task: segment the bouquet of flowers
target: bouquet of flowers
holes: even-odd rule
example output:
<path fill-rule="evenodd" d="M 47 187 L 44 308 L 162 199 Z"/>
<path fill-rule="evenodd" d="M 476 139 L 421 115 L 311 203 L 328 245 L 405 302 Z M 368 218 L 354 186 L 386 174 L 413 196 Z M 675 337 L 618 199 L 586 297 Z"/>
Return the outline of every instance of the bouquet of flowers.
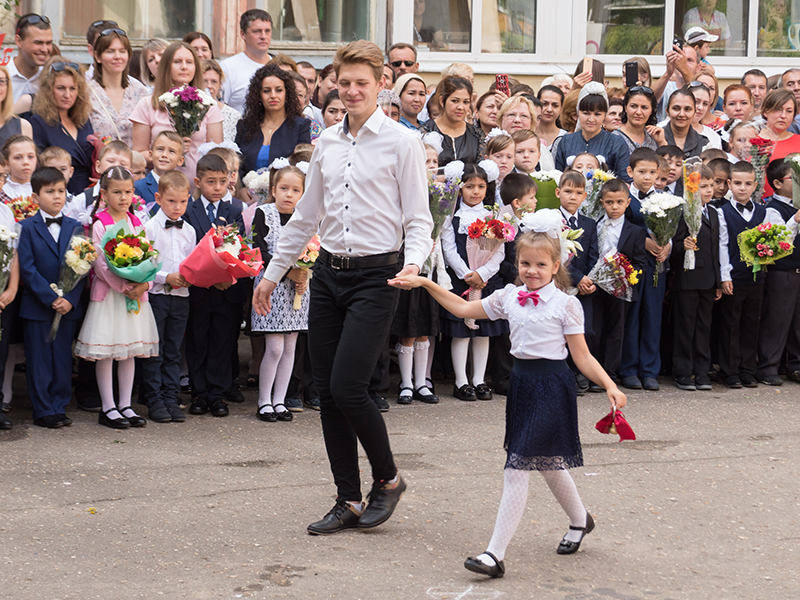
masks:
<path fill-rule="evenodd" d="M 792 187 L 792 195 L 794 207 L 800 209 L 800 153 L 792 153 L 784 159 L 789 165 L 791 167 Z"/>
<path fill-rule="evenodd" d="M 756 175 L 756 188 L 751 197 L 754 202 L 762 203 L 762 198 L 765 186 L 765 178 L 766 168 L 776 144 L 777 143 L 773 140 L 760 137 L 750 138 L 749 156 L 746 158 L 754 167 Z"/>
<path fill-rule="evenodd" d="M 295 266 L 297 268 L 305 270 L 309 270 L 309 280 L 311 276 L 311 271 L 318 257 L 321 246 L 319 235 L 315 235 L 309 242 L 306 247 L 306 248 L 298 259 Z M 302 303 L 302 295 L 296 293 L 293 302 L 293 310 L 300 310 Z"/>
<path fill-rule="evenodd" d="M 19 222 L 36 214 L 39 210 L 39 204 L 30 196 L 25 197 L 21 196 L 10 200 L 6 205 L 13 211 L 16 222 Z"/>
<path fill-rule="evenodd" d="M 565 220 L 560 210 L 554 209 L 544 209 L 523 216 L 520 221 L 520 231 L 546 233 L 555 239 L 558 235 L 561 250 L 560 261 L 566 266 L 569 262 L 578 252 L 584 249 L 578 241 L 584 231 L 583 229 L 571 229 Z"/>
<path fill-rule="evenodd" d="M 143 231 L 137 234 L 132 232 L 125 221 L 121 221 L 108 228 L 101 240 L 101 244 L 109 270 L 121 278 L 131 282 L 140 283 L 153 281 L 162 263 L 158 261 L 159 253 L 148 239 Z M 126 297 L 127 310 L 138 313 L 140 302 Z"/>
<path fill-rule="evenodd" d="M 219 283 L 236 283 L 237 278 L 257 276 L 263 266 L 260 250 L 250 248 L 240 234 L 238 228 L 235 224 L 223 226 L 212 226 L 194 249 L 179 266 L 179 272 L 190 285 L 201 287 L 209 287 Z"/>
<path fill-rule="evenodd" d="M 248 191 L 252 197 L 256 198 L 259 205 L 267 203 L 269 199 L 270 189 L 270 170 L 267 166 L 255 171 L 248 172 L 243 178 L 243 184 L 247 187 Z"/>
<path fill-rule="evenodd" d="M 58 284 L 50 284 L 51 288 L 60 298 L 74 290 L 79 281 L 88 274 L 98 257 L 97 251 L 90 239 L 84 236 L 76 235 L 70 239 L 69 248 L 65 254 L 60 269 Z M 58 312 L 54 318 L 50 332 L 50 339 L 55 341 L 62 315 Z"/>
<path fill-rule="evenodd" d="M 16 225 L 14 230 L 4 225 L 0 225 L 0 293 L 5 291 L 10 276 L 12 263 L 15 255 L 19 236 L 17 229 L 20 226 Z M 2 331 L 0 331 L 0 340 L 2 335 Z"/>
<path fill-rule="evenodd" d="M 669 243 L 676 233 L 684 202 L 682 198 L 666 193 L 654 193 L 641 203 L 641 212 L 645 217 L 645 223 L 657 245 L 664 247 Z M 659 273 L 665 269 L 663 263 L 658 263 L 654 274 L 653 283 L 654 288 L 658 285 Z"/>
<path fill-rule="evenodd" d="M 600 258 L 588 274 L 588 278 L 598 287 L 617 298 L 621 298 L 628 302 L 632 301 L 633 287 L 639 282 L 638 277 L 642 271 L 634 269 L 626 256 L 618 252 L 610 252 Z"/>
<path fill-rule="evenodd" d="M 443 225 L 448 217 L 452 216 L 459 194 L 461 181 L 458 177 L 446 179 L 444 182 L 438 182 L 433 177 L 429 177 L 428 181 L 429 203 L 430 212 L 433 219 L 434 225 L 431 236 L 434 242 L 439 238 Z M 422 271 L 428 273 L 433 272 L 433 252 L 425 262 Z"/>
<path fill-rule="evenodd" d="M 468 228 L 466 247 L 469 268 L 474 271 L 488 262 L 500 244 L 514 240 L 516 236 L 516 228 L 513 223 L 513 214 L 494 205 L 489 215 L 484 219 L 476 219 Z M 465 293 L 470 301 L 478 300 L 481 296 L 481 291 L 471 287 Z M 477 329 L 474 319 L 465 319 L 466 326 L 472 329 Z"/>
<path fill-rule="evenodd" d="M 595 169 L 587 172 L 586 176 L 587 180 L 586 188 L 587 196 L 585 201 L 580 205 L 580 213 L 596 221 L 605 215 L 605 211 L 602 206 L 601 197 L 601 191 L 605 182 L 615 178 L 614 174 L 600 169 Z"/>
<path fill-rule="evenodd" d="M 741 258 L 748 266 L 752 266 L 754 280 L 761 269 L 792 253 L 794 248 L 791 242 L 791 233 L 787 226 L 766 222 L 740 233 L 737 238 Z"/>
<path fill-rule="evenodd" d="M 536 180 L 538 189 L 536 195 L 536 211 L 545 208 L 560 208 L 560 201 L 555 195 L 555 191 L 558 185 L 563 172 L 556 170 L 534 172 L 529 175 Z"/>
<path fill-rule="evenodd" d="M 183 138 L 190 137 L 199 130 L 202 122 L 211 106 L 215 105 L 216 101 L 205 91 L 188 85 L 184 85 L 177 88 L 173 88 L 161 95 L 157 100 L 164 104 L 171 121 L 178 135 Z"/>
<path fill-rule="evenodd" d="M 702 166 L 702 162 L 698 159 L 692 159 L 684 162 L 683 167 L 684 196 L 683 215 L 689 234 L 696 243 L 698 234 L 702 225 L 703 205 L 700 196 L 699 188 L 700 180 L 700 170 Z M 686 251 L 684 261 L 684 270 L 692 270 L 695 268 L 695 251 Z"/>

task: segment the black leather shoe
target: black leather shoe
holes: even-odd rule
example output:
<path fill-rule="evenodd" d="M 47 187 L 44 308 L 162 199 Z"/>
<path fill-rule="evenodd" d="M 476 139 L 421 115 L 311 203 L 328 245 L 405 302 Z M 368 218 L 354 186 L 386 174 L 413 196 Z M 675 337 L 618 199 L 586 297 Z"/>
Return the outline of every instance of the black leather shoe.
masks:
<path fill-rule="evenodd" d="M 589 386 L 591 382 L 581 373 L 575 373 L 576 385 L 579 392 L 584 392 L 588 391 Z"/>
<path fill-rule="evenodd" d="M 400 387 L 398 396 L 397 403 L 403 405 L 407 405 L 411 404 L 414 396 L 414 392 L 413 388 L 407 387 Z"/>
<path fill-rule="evenodd" d="M 739 376 L 734 375 L 723 378 L 723 384 L 727 387 L 731 389 L 741 389 L 742 385 L 742 381 L 741 381 Z"/>
<path fill-rule="evenodd" d="M 118 409 L 113 408 L 108 411 L 101 411 L 98 417 L 98 424 L 106 426 L 115 429 L 126 429 L 130 427 L 130 422 L 124 417 L 112 419 L 113 418 L 108 417 L 108 413 Z"/>
<path fill-rule="evenodd" d="M 577 552 L 581 544 L 583 538 L 594 529 L 595 525 L 594 521 L 591 515 L 587 511 L 587 521 L 585 527 L 578 527 L 570 526 L 569 529 L 583 532 L 579 541 L 573 542 L 566 540 L 566 538 L 562 539 L 557 549 L 557 553 L 562 555 L 571 554 Z"/>
<path fill-rule="evenodd" d="M 800 383 L 800 370 L 795 370 L 791 371 L 787 371 L 786 374 L 787 379 L 788 379 L 795 382 Z"/>
<path fill-rule="evenodd" d="M 492 553 L 486 551 L 482 554 L 486 554 L 494 560 L 495 564 L 494 566 L 487 565 L 478 559 L 477 558 L 469 557 L 465 560 L 464 565 L 467 570 L 494 578 L 502 578 L 505 573 L 505 569 L 503 561 L 498 561 Z"/>
<path fill-rule="evenodd" d="M 710 379 L 707 375 L 704 374 L 700 375 L 695 375 L 695 384 L 696 390 L 701 391 L 708 391 L 712 390 L 712 384 Z"/>
<path fill-rule="evenodd" d="M 101 412 L 102 408 L 102 400 L 98 397 L 76 397 L 76 403 L 79 408 L 87 412 Z"/>
<path fill-rule="evenodd" d="M 348 529 L 357 528 L 360 516 L 350 504 L 344 500 L 337 498 L 335 506 L 319 521 L 313 523 L 308 526 L 307 530 L 310 534 L 317 535 L 327 535 Z"/>
<path fill-rule="evenodd" d="M 638 376 L 634 375 L 622 378 L 621 385 L 627 389 L 638 390 L 642 389 L 642 383 Z"/>
<path fill-rule="evenodd" d="M 245 399 L 242 393 L 238 387 L 232 387 L 226 392 L 225 396 L 226 402 L 240 403 L 244 403 Z"/>
<path fill-rule="evenodd" d="M 148 408 L 149 414 L 149 418 L 156 423 L 166 423 L 172 420 L 169 412 L 161 401 L 157 401 L 150 404 Z"/>
<path fill-rule="evenodd" d="M 758 387 L 758 383 L 756 379 L 752 374 L 748 373 L 741 373 L 739 377 L 742 386 L 749 388 L 754 388 Z"/>
<path fill-rule="evenodd" d="M 426 403 L 431 404 L 435 404 L 439 402 L 439 397 L 432 393 L 431 389 L 427 385 L 422 387 L 418 388 L 413 391 L 413 399 Z M 423 394 L 420 392 L 423 390 L 426 390 L 430 393 Z"/>
<path fill-rule="evenodd" d="M 603 393 L 606 391 L 601 386 L 591 381 L 588 390 L 591 393 Z"/>
<path fill-rule="evenodd" d="M 229 415 L 229 410 L 226 401 L 222 399 L 217 399 L 209 406 L 209 411 L 212 416 L 219 417 L 223 417 Z"/>
<path fill-rule="evenodd" d="M 204 399 L 200 398 L 195 398 L 192 403 L 189 410 L 190 414 L 195 415 L 202 415 L 208 413 L 208 404 Z"/>
<path fill-rule="evenodd" d="M 51 429 L 63 427 L 64 423 L 55 415 L 48 415 L 33 420 L 33 423 L 38 426 Z"/>
<path fill-rule="evenodd" d="M 130 407 L 125 408 L 120 410 L 120 412 L 129 422 L 131 427 L 137 428 L 146 426 L 147 422 L 144 418 L 140 416 Z M 125 413 L 129 413 L 126 415 Z"/>
<path fill-rule="evenodd" d="M 385 396 L 378 395 L 370 397 L 380 412 L 389 412 L 390 406 Z"/>
<path fill-rule="evenodd" d="M 760 383 L 771 386 L 777 387 L 783 385 L 783 381 L 779 375 L 773 374 L 764 375 L 757 378 Z"/>
<path fill-rule="evenodd" d="M 167 404 L 165 407 L 170 416 L 172 422 L 181 423 L 186 421 L 186 416 L 178 405 L 177 403 L 173 404 Z"/>
<path fill-rule="evenodd" d="M 651 391 L 659 391 L 660 387 L 657 379 L 650 377 L 644 377 L 642 381 L 642 385 L 644 390 Z"/>
<path fill-rule="evenodd" d="M 372 528 L 380 525 L 390 518 L 396 506 L 407 486 L 399 473 L 397 477 L 398 481 L 393 488 L 389 488 L 387 483 L 382 481 L 377 481 L 373 483 L 372 489 L 368 496 L 368 504 L 358 522 L 358 528 Z"/>
<path fill-rule="evenodd" d="M 277 415 L 273 409 L 271 404 L 266 404 L 258 408 L 257 413 L 257 418 L 262 421 L 267 422 L 277 422 Z M 265 410 L 265 409 L 269 408 L 269 411 Z"/>
<path fill-rule="evenodd" d="M 287 409 L 283 403 L 274 404 L 274 408 L 282 407 L 286 410 L 280 411 L 277 410 L 275 411 L 278 421 L 288 422 L 293 420 L 293 413 Z"/>
<path fill-rule="evenodd" d="M 477 397 L 474 389 L 470 384 L 465 384 L 460 387 L 454 387 L 453 396 L 458 399 L 464 401 L 476 401 Z"/>
<path fill-rule="evenodd" d="M 0 411 L 0 430 L 8 430 L 12 429 L 13 425 L 11 421 Z"/>
<path fill-rule="evenodd" d="M 72 425 L 73 421 L 66 414 L 60 413 L 62 414 L 57 414 L 56 417 L 60 419 L 64 426 L 68 426 Z"/>
<path fill-rule="evenodd" d="M 485 383 L 480 383 L 475 388 L 475 394 L 478 400 L 491 400 L 493 397 L 491 388 Z"/>

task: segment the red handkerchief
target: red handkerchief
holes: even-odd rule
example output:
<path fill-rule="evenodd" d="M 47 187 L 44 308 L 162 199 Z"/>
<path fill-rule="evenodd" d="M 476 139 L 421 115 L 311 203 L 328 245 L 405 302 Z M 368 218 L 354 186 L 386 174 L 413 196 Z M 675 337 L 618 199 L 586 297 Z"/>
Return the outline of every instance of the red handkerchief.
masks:
<path fill-rule="evenodd" d="M 635 440 L 636 436 L 631 427 L 625 418 L 623 413 L 618 410 L 612 410 L 610 413 L 598 421 L 595 426 L 598 431 L 605 434 L 616 434 L 620 436 L 620 441 L 627 440 Z"/>

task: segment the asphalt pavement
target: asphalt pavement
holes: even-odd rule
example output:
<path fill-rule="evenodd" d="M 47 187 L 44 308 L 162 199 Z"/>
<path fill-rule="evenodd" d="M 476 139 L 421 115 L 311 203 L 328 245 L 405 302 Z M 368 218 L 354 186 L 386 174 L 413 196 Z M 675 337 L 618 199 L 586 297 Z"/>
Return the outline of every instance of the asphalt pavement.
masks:
<path fill-rule="evenodd" d="M 662 378 L 662 392 L 631 392 L 625 413 L 639 439 L 622 443 L 595 430 L 593 424 L 609 410 L 605 394 L 579 397 L 580 427 L 586 466 L 571 472 L 597 526 L 574 556 L 558 556 L 555 550 L 569 523 L 539 475 L 532 476 L 526 513 L 506 554 L 506 578 L 490 580 L 464 570 L 463 560 L 486 549 L 502 490 L 504 398 L 468 403 L 444 395 L 439 405 L 392 406 L 385 417 L 398 466 L 409 485 L 392 519 L 379 528 L 320 537 L 308 535 L 305 527 L 332 508 L 335 494 L 321 436 L 319 413 L 307 409 L 289 423 L 265 423 L 255 419 L 256 391 L 245 390 L 246 404 L 233 404 L 228 418 L 190 417 L 182 424 L 148 424 L 145 428 L 116 431 L 97 425 L 97 415 L 71 409 L 72 427 L 51 431 L 33 426 L 24 396 L 24 377 L 16 376 L 12 432 L 0 432 L 0 598 L 14 600 L 173 598 L 178 599 L 293 598 L 485 600 L 531 598 L 577 600 L 724 600 L 795 599 L 800 595 L 800 385 L 788 382 L 779 388 L 728 390 L 716 384 L 712 392 L 681 392 Z M 365 495 L 370 485 L 369 464 L 362 459 Z M 438 392 L 453 389 L 441 381 Z"/>

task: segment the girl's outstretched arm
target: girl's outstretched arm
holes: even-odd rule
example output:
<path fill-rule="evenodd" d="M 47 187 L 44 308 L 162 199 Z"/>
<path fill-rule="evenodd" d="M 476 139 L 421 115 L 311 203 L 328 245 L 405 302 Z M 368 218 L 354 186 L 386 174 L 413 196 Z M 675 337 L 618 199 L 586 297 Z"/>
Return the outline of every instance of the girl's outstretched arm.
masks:
<path fill-rule="evenodd" d="M 485 319 L 489 318 L 483 308 L 481 301 L 475 301 L 469 302 L 443 288 L 428 278 L 423 277 L 398 274 L 394 279 L 388 280 L 389 285 L 403 289 L 409 289 L 417 287 L 424 287 L 440 305 L 457 317 L 467 319 Z"/>
<path fill-rule="evenodd" d="M 617 387 L 599 363 L 590 353 L 583 334 L 565 335 L 568 344 L 569 350 L 575 364 L 581 373 L 597 384 L 601 386 L 607 391 L 607 395 L 612 408 L 621 409 L 626 405 L 626 396 Z"/>

